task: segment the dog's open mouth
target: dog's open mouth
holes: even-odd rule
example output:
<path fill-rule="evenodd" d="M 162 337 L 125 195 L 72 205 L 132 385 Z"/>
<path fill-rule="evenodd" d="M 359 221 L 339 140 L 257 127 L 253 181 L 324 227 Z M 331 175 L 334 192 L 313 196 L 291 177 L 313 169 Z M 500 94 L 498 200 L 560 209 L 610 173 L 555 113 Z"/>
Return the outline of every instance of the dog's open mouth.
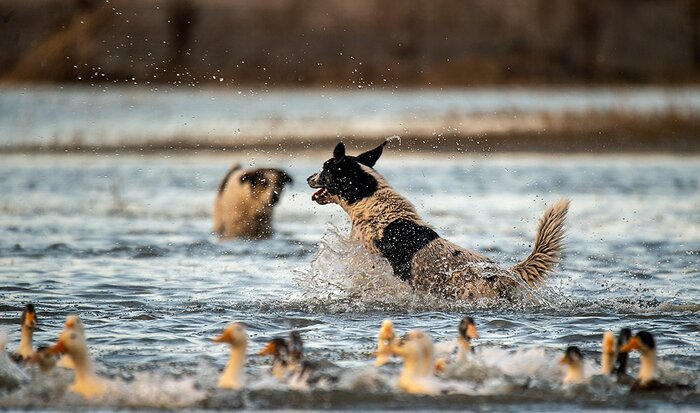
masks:
<path fill-rule="evenodd" d="M 321 205 L 327 204 L 331 202 L 330 199 L 330 194 L 326 188 L 321 188 L 312 194 L 312 201 L 316 202 Z"/>

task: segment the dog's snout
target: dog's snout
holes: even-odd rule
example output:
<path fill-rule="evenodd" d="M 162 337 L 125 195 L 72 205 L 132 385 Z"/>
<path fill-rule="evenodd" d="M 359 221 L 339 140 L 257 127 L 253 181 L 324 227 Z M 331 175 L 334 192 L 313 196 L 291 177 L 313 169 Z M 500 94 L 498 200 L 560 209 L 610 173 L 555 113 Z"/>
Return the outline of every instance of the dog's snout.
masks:
<path fill-rule="evenodd" d="M 307 182 L 309 186 L 313 188 L 314 186 L 318 185 L 319 173 L 315 173 L 307 178 Z"/>

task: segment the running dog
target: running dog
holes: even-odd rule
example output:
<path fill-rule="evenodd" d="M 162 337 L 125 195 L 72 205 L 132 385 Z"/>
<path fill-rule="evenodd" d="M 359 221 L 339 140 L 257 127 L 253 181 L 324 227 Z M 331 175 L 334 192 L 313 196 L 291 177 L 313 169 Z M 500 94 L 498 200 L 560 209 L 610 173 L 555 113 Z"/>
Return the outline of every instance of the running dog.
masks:
<path fill-rule="evenodd" d="M 486 297 L 512 299 L 518 285 L 522 284 L 535 285 L 541 283 L 559 260 L 564 236 L 564 223 L 570 202 L 564 198 L 548 208 L 539 222 L 533 251 L 526 259 L 518 263 L 509 270 L 496 265 L 488 258 L 476 252 L 465 249 L 440 237 L 432 227 L 420 218 L 413 205 L 405 198 L 395 191 L 373 167 L 380 157 L 386 142 L 376 148 L 356 156 L 346 155 L 344 143 L 340 143 L 335 147 L 332 158 L 325 162 L 321 171 L 309 177 L 307 181 L 311 188 L 318 189 L 312 196 L 312 200 L 321 205 L 332 203 L 340 205 L 352 221 L 351 237 L 360 242 L 371 252 L 383 256 L 391 265 L 395 275 L 418 289 L 441 295 L 447 298 L 470 299 Z"/>
<path fill-rule="evenodd" d="M 269 237 L 272 233 L 272 216 L 274 207 L 278 202 L 285 185 L 292 182 L 291 177 L 283 170 L 269 168 L 246 170 L 235 164 L 225 175 L 219 186 L 213 209 L 213 231 L 224 238 L 234 238 L 261 239 Z"/>

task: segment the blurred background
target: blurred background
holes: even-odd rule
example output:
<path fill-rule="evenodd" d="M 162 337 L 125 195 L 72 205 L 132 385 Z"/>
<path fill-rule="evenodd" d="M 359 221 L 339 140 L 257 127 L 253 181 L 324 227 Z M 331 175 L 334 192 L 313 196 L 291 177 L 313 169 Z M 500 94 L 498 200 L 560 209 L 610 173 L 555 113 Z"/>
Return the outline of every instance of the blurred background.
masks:
<path fill-rule="evenodd" d="M 397 134 L 405 138 L 406 147 L 448 150 L 627 151 L 697 151 L 700 145 L 695 136 L 700 99 L 696 85 L 700 77 L 700 0 L 613 0 L 602 2 L 579 0 L 468 0 L 460 1 L 392 0 L 324 1 L 280 0 L 264 1 L 219 0 L 0 0 L 0 65 L 3 150 L 64 149 L 170 149 L 259 147 L 329 145 L 341 135 L 351 141 Z"/>

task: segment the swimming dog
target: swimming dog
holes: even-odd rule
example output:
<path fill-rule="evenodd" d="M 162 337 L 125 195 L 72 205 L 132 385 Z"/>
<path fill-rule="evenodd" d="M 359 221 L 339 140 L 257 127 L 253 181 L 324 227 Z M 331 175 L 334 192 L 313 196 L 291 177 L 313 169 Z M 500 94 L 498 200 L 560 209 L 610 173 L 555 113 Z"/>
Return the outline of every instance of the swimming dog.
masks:
<path fill-rule="evenodd" d="M 411 203 L 392 188 L 382 176 L 373 168 L 380 157 L 386 142 L 376 148 L 356 156 L 346 155 L 344 145 L 341 141 L 334 149 L 333 156 L 324 163 L 321 171 L 309 177 L 306 181 L 311 188 L 318 189 L 312 196 L 312 200 L 321 205 L 332 203 L 338 204 L 349 216 L 352 223 L 351 238 L 360 242 L 370 252 L 381 255 L 391 264 L 395 276 L 409 283 L 415 288 L 438 294 L 448 298 L 466 299 L 486 297 L 511 299 L 518 285 L 525 283 L 529 285 L 539 284 L 559 261 L 564 237 L 564 223 L 570 202 L 564 198 L 548 208 L 539 222 L 533 251 L 526 259 L 507 269 L 498 266 L 485 256 L 461 247 L 439 236 L 431 226 L 422 220 Z"/>
<path fill-rule="evenodd" d="M 251 239 L 261 239 L 269 237 L 272 233 L 272 216 L 274 207 L 278 202 L 285 185 L 292 182 L 291 177 L 284 171 L 278 169 L 266 168 L 246 170 L 235 164 L 223 178 L 219 186 L 213 209 L 213 231 L 225 238 L 237 237 Z"/>

